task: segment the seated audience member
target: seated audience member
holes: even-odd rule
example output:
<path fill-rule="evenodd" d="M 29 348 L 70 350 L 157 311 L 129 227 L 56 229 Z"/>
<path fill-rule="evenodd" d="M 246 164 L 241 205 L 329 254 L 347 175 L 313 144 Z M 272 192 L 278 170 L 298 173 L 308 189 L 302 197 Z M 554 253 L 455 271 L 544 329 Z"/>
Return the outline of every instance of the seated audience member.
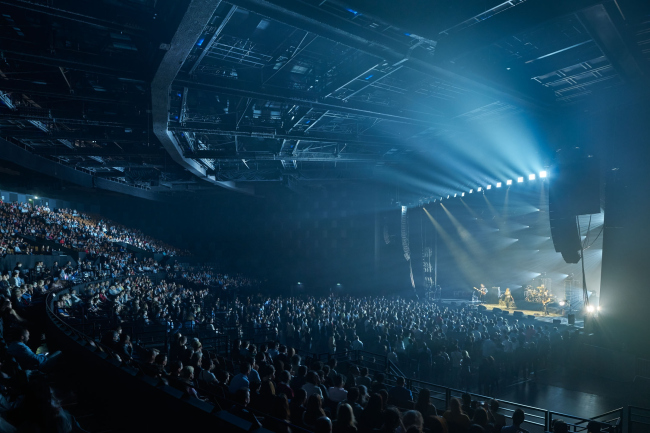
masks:
<path fill-rule="evenodd" d="M 4 418 L 16 428 L 12 430 L 1 430 L 9 432 L 13 431 L 24 432 L 58 432 L 85 433 L 76 420 L 71 414 L 62 408 L 58 400 L 54 397 L 53 392 L 48 383 L 47 379 L 41 372 L 31 374 L 24 398 L 21 405 L 5 414 Z"/>
<path fill-rule="evenodd" d="M 363 411 L 361 417 L 358 421 L 360 429 L 368 431 L 381 427 L 383 423 L 384 413 L 382 397 L 379 394 L 375 393 L 371 395 L 367 405 Z"/>
<path fill-rule="evenodd" d="M 159 366 L 155 362 L 156 358 L 160 353 L 158 349 L 152 348 L 148 348 L 144 360 L 144 362 L 140 364 L 140 369 L 142 372 L 144 374 L 151 377 L 157 378 L 161 376 L 161 372 Z"/>
<path fill-rule="evenodd" d="M 403 425 L 401 415 L 398 409 L 393 406 L 389 406 L 386 410 L 383 415 L 383 419 L 380 428 L 376 428 L 372 430 L 381 433 L 386 433 L 405 432 L 406 430 Z"/>
<path fill-rule="evenodd" d="M 601 429 L 601 423 L 597 421 L 589 421 L 587 425 L 587 432 L 590 433 L 600 433 Z"/>
<path fill-rule="evenodd" d="M 261 375 L 261 386 L 260 393 L 264 396 L 268 398 L 264 399 L 269 403 L 273 400 L 272 397 L 276 395 L 276 385 L 274 381 L 275 379 L 275 370 L 273 366 L 268 364 L 264 364 L 260 369 Z"/>
<path fill-rule="evenodd" d="M 437 416 L 437 411 L 434 405 L 430 401 L 430 390 L 425 388 L 424 388 L 419 391 L 417 402 L 415 405 L 415 409 L 421 413 L 425 419 L 429 416 Z"/>
<path fill-rule="evenodd" d="M 306 409 L 305 405 L 307 401 L 307 395 L 305 389 L 297 389 L 293 398 L 290 403 L 290 409 L 291 423 L 298 426 L 303 426 L 303 416 Z"/>
<path fill-rule="evenodd" d="M 328 389 L 329 398 L 332 402 L 337 403 L 347 400 L 347 396 L 348 392 L 344 389 L 345 383 L 341 374 L 337 374 L 333 380 L 333 386 Z"/>
<path fill-rule="evenodd" d="M 294 399 L 294 392 L 289 385 L 291 379 L 291 375 L 288 370 L 280 371 L 278 382 L 276 386 L 276 394 L 285 394 L 289 400 Z"/>
<path fill-rule="evenodd" d="M 305 385 L 301 388 L 307 392 L 308 399 L 312 395 L 317 393 L 322 396 L 322 391 L 320 387 L 319 388 L 320 381 L 318 373 L 314 371 L 309 371 L 306 377 L 306 381 Z"/>
<path fill-rule="evenodd" d="M 517 408 L 513 413 L 512 418 L 513 423 L 511 426 L 503 427 L 501 430 L 502 433 L 518 433 L 520 432 L 527 433 L 527 430 L 524 430 L 521 426 L 525 419 L 525 415 L 522 409 Z M 590 432 L 593 433 L 600 433 L 598 432 Z"/>
<path fill-rule="evenodd" d="M 506 419 L 504 415 L 499 412 L 500 405 L 496 399 L 491 399 L 489 403 L 489 407 L 488 416 L 490 422 L 493 423 L 496 429 L 500 429 L 506 425 Z"/>
<path fill-rule="evenodd" d="M 229 392 L 232 394 L 236 393 L 238 389 L 245 388 L 250 388 L 250 383 L 248 377 L 250 373 L 251 369 L 251 364 L 247 363 L 242 363 L 240 366 L 240 373 L 232 378 L 229 387 Z M 250 393 L 248 396 L 249 404 L 250 402 Z"/>
<path fill-rule="evenodd" d="M 385 379 L 385 375 L 383 373 L 379 373 L 375 376 L 375 381 L 372 383 L 371 387 L 371 391 L 376 393 L 380 391 L 381 390 L 386 390 L 387 392 L 387 386 L 383 383 Z"/>
<path fill-rule="evenodd" d="M 427 429 L 429 433 L 448 433 L 447 425 L 445 419 L 439 416 L 429 416 L 424 418 L 424 423 L 425 429 Z"/>
<path fill-rule="evenodd" d="M 307 401 L 306 410 L 303 416 L 303 423 L 307 429 L 314 429 L 317 420 L 322 417 L 325 417 L 326 415 L 322 407 L 322 399 L 320 394 L 312 394 Z"/>
<path fill-rule="evenodd" d="M 464 413 L 462 409 L 460 400 L 456 398 L 451 398 L 449 409 L 443 414 L 443 416 L 447 423 L 448 427 L 450 433 L 457 433 L 468 432 L 470 424 L 470 420 L 468 416 Z"/>
<path fill-rule="evenodd" d="M 559 419 L 555 420 L 552 426 L 552 429 L 553 433 L 568 433 L 569 429 L 568 430 L 568 426 L 563 420 Z"/>
<path fill-rule="evenodd" d="M 234 394 L 234 400 L 236 404 L 231 407 L 229 411 L 230 413 L 251 423 L 251 427 L 248 429 L 251 430 L 256 429 L 262 427 L 262 425 L 254 414 L 248 410 L 248 406 L 250 402 L 250 392 L 248 388 L 239 388 Z"/>
<path fill-rule="evenodd" d="M 360 395 L 359 388 L 355 387 L 351 387 L 353 388 L 348 389 L 347 402 L 351 407 L 353 411 L 356 420 L 360 418 L 363 411 L 363 407 L 359 404 Z"/>
<path fill-rule="evenodd" d="M 477 425 L 483 428 L 483 429 L 487 429 L 488 427 L 488 415 L 486 410 L 482 407 L 478 407 L 474 412 L 474 416 L 471 421 L 471 425 Z"/>
<path fill-rule="evenodd" d="M 202 359 L 202 368 L 197 379 L 200 383 L 209 386 L 218 385 L 218 380 L 214 374 L 215 366 L 214 360 L 207 356 Z"/>
<path fill-rule="evenodd" d="M 362 385 L 366 386 L 366 388 L 370 388 L 372 381 L 370 377 L 368 376 L 369 372 L 368 367 L 364 367 L 360 369 L 360 375 L 356 380 L 356 384 L 357 386 Z"/>
<path fill-rule="evenodd" d="M 191 366 L 185 366 L 181 372 L 180 377 L 180 388 L 191 397 L 202 399 L 198 394 L 194 386 L 194 368 Z"/>
<path fill-rule="evenodd" d="M 405 388 L 405 381 L 404 377 L 398 377 L 396 380 L 396 384 L 388 393 L 388 403 L 396 406 L 400 408 L 406 408 L 410 406 L 412 407 L 412 402 L 413 398 L 412 393 L 409 389 Z"/>
<path fill-rule="evenodd" d="M 270 410 L 267 409 L 270 416 L 264 418 L 263 426 L 275 433 L 291 433 L 290 422 L 290 407 L 286 395 L 283 394 L 274 396 L 270 409 Z"/>
<path fill-rule="evenodd" d="M 405 412 L 402 419 L 403 425 L 407 432 L 413 431 L 421 433 L 424 425 L 424 421 L 421 413 L 415 410 L 410 410 Z"/>
<path fill-rule="evenodd" d="M 462 394 L 462 410 L 470 419 L 473 418 L 474 413 L 474 409 L 472 404 L 471 395 L 467 392 Z"/>
<path fill-rule="evenodd" d="M 29 340 L 30 334 L 28 330 L 24 328 L 17 330 L 15 340 L 9 346 L 7 352 L 16 359 L 23 369 L 28 370 L 40 370 L 45 372 L 51 370 L 59 362 L 61 355 L 60 350 L 51 354 L 35 354 L 30 347 L 26 344 Z"/>
<path fill-rule="evenodd" d="M 356 425 L 356 420 L 352 408 L 349 404 L 343 403 L 338 405 L 335 422 L 333 424 L 333 433 L 355 433 L 358 431 Z"/>
<path fill-rule="evenodd" d="M 326 416 L 323 416 L 316 421 L 314 429 L 314 433 L 332 433 L 332 423 L 330 419 Z"/>

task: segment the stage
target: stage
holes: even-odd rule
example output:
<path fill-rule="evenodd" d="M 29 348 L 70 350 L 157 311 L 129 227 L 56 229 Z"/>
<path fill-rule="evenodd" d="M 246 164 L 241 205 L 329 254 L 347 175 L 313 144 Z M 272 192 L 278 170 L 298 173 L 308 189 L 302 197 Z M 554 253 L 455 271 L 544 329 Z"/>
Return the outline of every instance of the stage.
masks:
<path fill-rule="evenodd" d="M 487 303 L 483 304 L 475 303 L 465 299 L 443 299 L 439 302 L 453 306 L 458 306 L 465 305 L 471 308 L 479 308 L 479 306 L 485 307 L 486 312 L 505 316 L 511 319 L 528 320 L 532 319 L 552 324 L 559 320 L 561 325 L 569 325 L 568 322 L 567 314 L 562 314 L 551 309 L 548 315 L 544 315 L 543 311 L 526 309 L 506 309 L 496 304 L 491 304 Z M 576 319 L 574 327 L 580 328 L 584 328 L 584 319 L 576 317 Z M 513 314 L 517 311 L 517 315 Z"/>

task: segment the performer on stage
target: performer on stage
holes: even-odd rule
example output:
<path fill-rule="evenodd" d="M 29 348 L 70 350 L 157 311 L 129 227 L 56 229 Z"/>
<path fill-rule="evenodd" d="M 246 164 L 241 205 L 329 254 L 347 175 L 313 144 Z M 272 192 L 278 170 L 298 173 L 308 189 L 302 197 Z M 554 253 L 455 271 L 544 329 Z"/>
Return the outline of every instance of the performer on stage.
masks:
<path fill-rule="evenodd" d="M 488 292 L 488 290 L 485 286 L 484 284 L 480 284 L 479 290 L 480 292 L 480 302 L 481 304 L 485 303 L 485 299 Z"/>
<path fill-rule="evenodd" d="M 508 309 L 512 309 L 516 308 L 516 305 L 512 296 L 511 292 L 509 288 L 506 288 L 506 290 L 499 303 L 501 306 L 505 306 Z"/>
<path fill-rule="evenodd" d="M 477 291 L 473 294 L 472 298 L 477 300 L 481 304 L 485 303 L 485 295 L 486 297 L 488 291 L 484 284 L 480 284 L 480 288 L 473 287 L 473 289 Z"/>

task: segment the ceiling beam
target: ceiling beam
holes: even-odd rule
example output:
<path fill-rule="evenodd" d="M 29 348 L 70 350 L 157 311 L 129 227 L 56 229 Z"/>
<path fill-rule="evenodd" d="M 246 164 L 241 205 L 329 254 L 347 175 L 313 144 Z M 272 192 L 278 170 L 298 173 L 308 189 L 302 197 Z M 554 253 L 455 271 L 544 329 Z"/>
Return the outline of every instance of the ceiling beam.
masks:
<path fill-rule="evenodd" d="M 423 112 L 385 107 L 359 101 L 344 101 L 333 98 L 322 98 L 318 95 L 313 93 L 296 91 L 284 88 L 256 85 L 252 83 L 245 83 L 227 79 L 211 78 L 209 83 L 193 81 L 186 76 L 181 76 L 174 84 L 196 90 L 218 93 L 237 97 L 261 99 L 303 106 L 313 108 L 352 114 L 402 123 L 426 126 L 438 126 L 445 129 L 458 127 L 438 113 Z"/>
<path fill-rule="evenodd" d="M 90 14 L 67 10 L 36 2 L 23 0 L 0 0 L 0 5 L 2 5 L 5 13 L 18 10 L 41 14 L 49 18 L 54 17 L 86 25 L 97 28 L 133 35 L 143 36 L 147 33 L 146 29 L 133 23 L 132 20 L 125 22 L 116 22 L 105 18 L 108 14 L 106 7 L 106 3 L 102 4 L 102 13 L 103 17 L 94 16 Z"/>
<path fill-rule="evenodd" d="M 20 108 L 9 112 L 0 109 L 0 118 L 4 120 L 23 120 L 28 121 L 32 120 L 47 123 L 54 123 L 95 126 L 122 127 L 146 127 L 148 119 L 147 115 L 137 116 L 116 116 L 112 115 L 100 116 L 96 115 L 90 118 L 84 114 L 80 114 L 55 110 L 35 109 L 24 109 Z"/>
<path fill-rule="evenodd" d="M 240 163 L 244 160 L 248 161 L 273 161 L 290 160 L 304 162 L 369 162 L 383 160 L 382 154 L 357 154 L 341 152 L 342 153 L 324 152 L 299 152 L 295 155 L 289 157 L 268 152 L 241 152 L 236 155 L 228 154 L 227 152 L 215 150 L 201 150 L 190 153 L 190 152 L 185 153 L 185 157 L 199 159 L 214 159 L 215 161 L 226 162 Z"/>
<path fill-rule="evenodd" d="M 207 175 L 203 166 L 195 161 L 184 157 L 181 147 L 172 132 L 168 130 L 168 112 L 170 104 L 170 89 L 173 82 L 205 28 L 210 22 L 221 2 L 212 0 L 191 0 L 181 21 L 171 41 L 170 48 L 165 54 L 159 66 L 151 83 L 152 107 L 153 131 L 174 161 L 198 177 L 211 183 L 236 191 L 253 194 L 252 190 L 238 188 L 234 182 L 221 182 Z"/>
<path fill-rule="evenodd" d="M 59 67 L 91 73 L 107 75 L 139 81 L 147 80 L 146 67 L 142 64 L 132 59 L 122 59 L 104 54 L 94 54 L 62 49 L 54 49 L 44 50 L 42 46 L 13 39 L 1 38 L 0 43 L 0 51 L 4 58 L 20 60 L 26 62 L 59 68 Z"/>
<path fill-rule="evenodd" d="M 110 157 L 153 157 L 158 156 L 162 157 L 166 155 L 163 149 L 158 147 L 146 148 L 136 148 L 130 147 L 126 149 L 107 148 L 81 147 L 76 147 L 72 149 L 66 148 L 59 146 L 54 146 L 50 147 L 39 147 L 34 149 L 33 153 L 38 155 L 61 156 L 87 156 Z"/>
<path fill-rule="evenodd" d="M 149 101 L 146 94 L 100 92 L 82 89 L 72 89 L 56 87 L 51 84 L 36 84 L 24 81 L 10 80 L 0 80 L 0 90 L 10 93 L 16 93 L 25 94 L 31 96 L 35 95 L 70 100 L 77 100 L 87 102 L 133 105 L 144 105 Z"/>
<path fill-rule="evenodd" d="M 577 12 L 603 2 L 603 0 L 546 0 L 542 1 L 526 1 L 503 12 L 499 13 L 450 35 L 441 37 L 436 47 L 436 59 L 445 62 L 452 61 L 472 52 L 492 44 L 508 36 L 512 36 L 551 20 Z"/>
<path fill-rule="evenodd" d="M 145 168 L 158 169 L 166 167 L 161 164 L 149 164 L 141 162 L 125 161 L 107 161 L 101 162 L 90 160 L 86 161 L 82 161 L 74 163 L 74 167 L 91 168 L 105 168 L 109 169 L 114 167 L 129 168 Z"/>
<path fill-rule="evenodd" d="M 489 98 L 503 101 L 538 112 L 547 112 L 551 109 L 543 103 L 511 89 L 497 86 L 493 83 L 487 84 L 465 76 L 449 69 L 440 62 L 436 62 L 429 51 L 412 47 L 383 34 L 369 30 L 343 18 L 327 12 L 317 6 L 299 1 L 289 2 L 281 0 L 229 0 L 229 2 L 242 8 L 280 22 L 315 34 L 393 63 L 404 61 L 404 66 L 438 79 L 446 80 Z M 556 3 L 563 0 L 551 0 Z M 537 1 L 533 3 L 547 4 Z"/>
<path fill-rule="evenodd" d="M 187 124 L 183 126 L 170 127 L 169 130 L 175 132 L 192 132 L 213 135 L 236 137 L 267 138 L 277 140 L 299 140 L 316 142 L 339 143 L 378 147 L 391 147 L 400 143 L 398 141 L 381 137 L 339 134 L 335 133 L 320 132 L 296 132 L 290 133 L 257 131 L 251 128 L 241 127 L 236 130 L 213 128 L 206 127 L 206 124 L 199 124 L 195 126 L 191 124 Z"/>
<path fill-rule="evenodd" d="M 28 139 L 35 141 L 42 140 L 53 140 L 66 139 L 72 141 L 83 141 L 88 142 L 111 143 L 115 142 L 122 143 L 139 143 L 146 144 L 150 137 L 143 131 L 139 133 L 134 132 L 129 133 L 117 130 L 117 128 L 113 131 L 104 133 L 98 132 L 60 129 L 60 130 L 47 133 L 35 128 L 11 129 L 0 127 L 0 136 L 11 137 L 21 140 Z M 157 144 L 157 140 L 151 136 L 153 142 Z"/>

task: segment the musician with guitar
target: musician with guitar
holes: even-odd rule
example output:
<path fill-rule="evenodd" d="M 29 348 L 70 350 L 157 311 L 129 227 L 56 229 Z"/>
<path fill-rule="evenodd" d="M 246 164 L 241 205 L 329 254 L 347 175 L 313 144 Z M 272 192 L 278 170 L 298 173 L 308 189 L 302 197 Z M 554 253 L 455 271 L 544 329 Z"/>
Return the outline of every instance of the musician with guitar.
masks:
<path fill-rule="evenodd" d="M 488 291 L 484 284 L 480 284 L 480 288 L 473 287 L 473 289 L 477 291 L 479 296 L 480 296 L 480 303 L 484 303 L 485 301 L 485 296 L 487 295 Z"/>

